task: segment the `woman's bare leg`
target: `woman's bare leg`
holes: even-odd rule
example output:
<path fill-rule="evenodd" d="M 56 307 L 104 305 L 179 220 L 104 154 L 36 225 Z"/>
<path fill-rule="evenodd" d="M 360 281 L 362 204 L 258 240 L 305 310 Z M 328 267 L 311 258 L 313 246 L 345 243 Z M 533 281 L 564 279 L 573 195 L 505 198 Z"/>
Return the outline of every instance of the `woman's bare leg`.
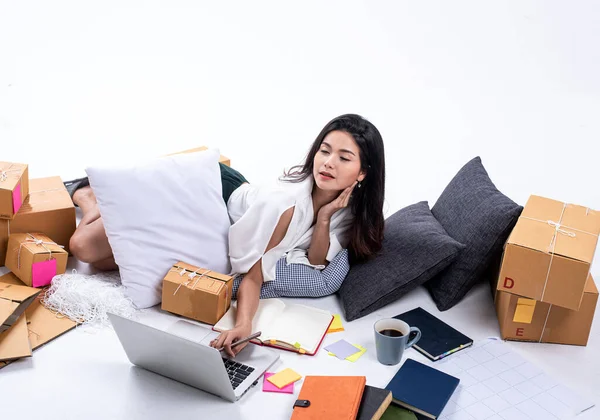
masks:
<path fill-rule="evenodd" d="M 92 266 L 97 269 L 103 271 L 108 271 L 117 270 L 118 266 L 115 261 L 114 256 L 113 258 L 112 256 L 107 259 L 103 260 L 93 263 L 91 263 Z"/>
<path fill-rule="evenodd" d="M 115 262 L 112 250 L 108 241 L 101 216 L 98 207 L 96 199 L 91 187 L 87 186 L 76 191 L 73 195 L 73 202 L 78 205 L 82 211 L 83 215 L 79 224 L 69 243 L 70 251 L 78 260 L 88 263 L 101 270 L 113 270 L 118 268 Z"/>

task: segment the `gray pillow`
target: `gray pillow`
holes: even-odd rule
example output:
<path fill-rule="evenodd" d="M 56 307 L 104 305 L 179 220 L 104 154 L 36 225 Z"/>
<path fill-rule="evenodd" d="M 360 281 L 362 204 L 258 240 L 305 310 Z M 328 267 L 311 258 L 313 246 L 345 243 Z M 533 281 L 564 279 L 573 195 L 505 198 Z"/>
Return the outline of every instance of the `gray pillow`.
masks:
<path fill-rule="evenodd" d="M 481 161 L 480 157 L 476 157 L 467 163 L 455 176 L 445 189 L 431 211 L 451 237 L 466 245 L 465 249 L 451 266 L 426 284 L 429 291 L 439 310 L 444 311 L 456 305 L 476 283 L 483 280 L 486 271 L 502 252 L 503 246 L 523 209 L 523 208 L 501 193 L 492 182 Z"/>
<path fill-rule="evenodd" d="M 347 276 L 338 292 L 347 322 L 364 316 L 396 300 L 427 281 L 453 262 L 464 246 L 449 236 L 440 224 L 433 216 L 425 200 L 402 209 L 386 219 L 382 249 L 375 258 L 364 263 L 352 265 Z"/>

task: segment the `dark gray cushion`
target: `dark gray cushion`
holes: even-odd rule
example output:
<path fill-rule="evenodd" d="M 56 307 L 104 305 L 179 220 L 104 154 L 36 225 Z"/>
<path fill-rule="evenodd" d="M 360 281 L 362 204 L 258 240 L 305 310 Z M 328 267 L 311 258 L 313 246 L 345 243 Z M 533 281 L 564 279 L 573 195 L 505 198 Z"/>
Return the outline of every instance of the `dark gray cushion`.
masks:
<path fill-rule="evenodd" d="M 482 280 L 486 271 L 502 252 L 503 246 L 523 209 L 523 208 L 500 192 L 492 182 L 479 157 L 475 157 L 461 169 L 447 186 L 432 209 L 433 214 L 451 237 L 466 245 L 466 248 L 449 268 L 430 281 L 426 285 L 440 312 L 449 309 L 459 302 L 475 284 Z"/>
<path fill-rule="evenodd" d="M 338 292 L 345 314 L 346 321 L 351 321 L 366 315 L 396 300 L 433 277 L 451 263 L 465 246 L 449 236 L 440 224 L 433 216 L 425 200 L 402 209 L 386 219 L 382 249 L 376 257 L 368 262 L 352 265 L 347 276 Z"/>

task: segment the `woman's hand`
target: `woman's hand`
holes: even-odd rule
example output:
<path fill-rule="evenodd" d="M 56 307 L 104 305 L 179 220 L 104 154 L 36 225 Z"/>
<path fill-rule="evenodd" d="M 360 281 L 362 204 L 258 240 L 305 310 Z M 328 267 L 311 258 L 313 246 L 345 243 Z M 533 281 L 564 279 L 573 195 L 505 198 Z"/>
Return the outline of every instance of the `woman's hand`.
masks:
<path fill-rule="evenodd" d="M 354 189 L 358 182 L 356 181 L 340 193 L 337 198 L 336 198 L 329 203 L 325 205 L 319 210 L 318 215 L 318 219 L 324 221 L 329 221 L 335 212 L 343 208 L 347 207 L 349 200 Z"/>
<path fill-rule="evenodd" d="M 226 354 L 231 357 L 235 357 L 248 343 L 248 342 L 239 345 L 232 348 L 231 345 L 234 342 L 247 337 L 252 334 L 252 327 L 251 323 L 236 326 L 230 330 L 222 332 L 216 339 L 210 342 L 210 346 L 218 349 L 219 348 L 223 347 Z"/>

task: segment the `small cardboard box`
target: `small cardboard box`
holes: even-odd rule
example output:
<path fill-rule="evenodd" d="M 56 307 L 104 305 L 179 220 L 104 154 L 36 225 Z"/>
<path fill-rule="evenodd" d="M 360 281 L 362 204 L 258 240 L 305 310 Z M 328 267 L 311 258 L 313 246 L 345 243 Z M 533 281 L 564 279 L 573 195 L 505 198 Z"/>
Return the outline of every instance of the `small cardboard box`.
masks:
<path fill-rule="evenodd" d="M 46 235 L 39 233 L 12 233 L 9 238 L 6 262 L 6 267 L 12 271 L 24 284 L 34 287 L 43 287 L 49 285 L 53 277 L 56 275 L 65 273 L 67 264 L 68 254 L 61 246 L 53 241 Z"/>
<path fill-rule="evenodd" d="M 517 223 L 505 244 L 499 281 L 497 287 L 501 291 L 574 310 L 578 310 L 581 304 L 587 279 L 595 252 L 600 231 L 600 212 L 581 206 L 570 204 L 532 195 L 527 202 Z"/>
<path fill-rule="evenodd" d="M 28 165 L 24 164 L 5 162 L 0 162 L 0 218 L 5 219 L 13 219 L 21 207 L 29 192 L 29 188 Z"/>
<path fill-rule="evenodd" d="M 588 341 L 598 298 L 598 290 L 591 275 L 590 275 L 586 284 L 581 305 L 578 311 L 572 310 L 522 297 L 513 294 L 498 290 L 496 292 L 495 304 L 502 338 L 506 340 L 566 344 L 586 346 Z"/>
<path fill-rule="evenodd" d="M 233 277 L 202 268 L 197 267 L 178 261 L 169 271 L 163 280 L 162 297 L 162 309 L 182 316 L 213 325 L 223 316 L 230 307 L 233 288 Z"/>
<path fill-rule="evenodd" d="M 30 191 L 28 196 L 16 217 L 12 220 L 0 220 L 0 265 L 5 262 L 9 233 L 41 232 L 57 243 L 64 246 L 65 251 L 69 252 L 69 241 L 76 228 L 76 216 L 75 207 L 60 177 L 31 179 L 29 187 Z"/>

